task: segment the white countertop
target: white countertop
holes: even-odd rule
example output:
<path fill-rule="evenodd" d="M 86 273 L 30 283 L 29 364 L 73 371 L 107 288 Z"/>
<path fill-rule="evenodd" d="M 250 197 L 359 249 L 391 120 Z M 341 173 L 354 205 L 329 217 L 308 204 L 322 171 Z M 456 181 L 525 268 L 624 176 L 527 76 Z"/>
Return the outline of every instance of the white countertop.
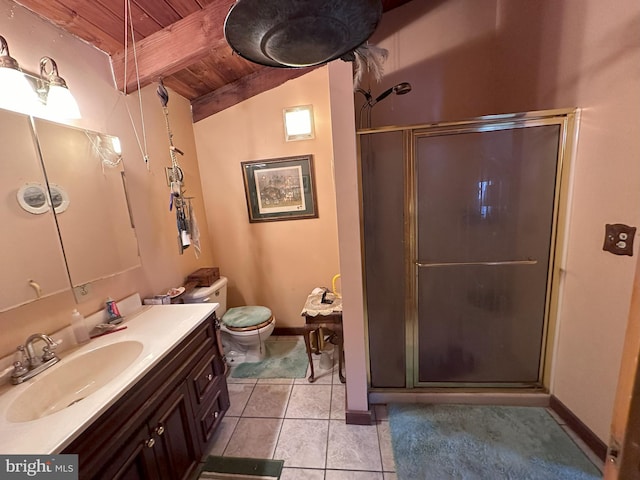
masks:
<path fill-rule="evenodd" d="M 202 304 L 182 304 L 145 306 L 140 312 L 125 319 L 122 325 L 127 325 L 126 329 L 99 337 L 75 349 L 62 353 L 60 362 L 52 367 L 20 385 L 7 385 L 0 388 L 0 454 L 43 454 L 58 453 L 123 395 L 131 387 L 155 366 L 171 349 L 182 341 L 219 306 L 215 302 Z M 47 375 L 66 362 L 91 350 L 122 341 L 140 341 L 144 348 L 135 361 L 114 379 L 98 390 L 77 403 L 47 416 L 31 421 L 13 423 L 7 420 L 7 412 L 13 401 L 34 382 Z"/>

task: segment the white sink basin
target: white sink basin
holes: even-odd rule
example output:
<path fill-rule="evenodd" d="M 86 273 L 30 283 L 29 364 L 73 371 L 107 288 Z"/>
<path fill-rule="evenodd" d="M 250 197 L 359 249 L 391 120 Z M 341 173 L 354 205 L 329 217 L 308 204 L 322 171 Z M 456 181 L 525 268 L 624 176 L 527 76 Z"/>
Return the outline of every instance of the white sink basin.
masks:
<path fill-rule="evenodd" d="M 135 361 L 143 350 L 143 344 L 138 341 L 122 341 L 91 350 L 68 360 L 63 359 L 57 364 L 32 379 L 26 389 L 9 405 L 6 415 L 6 420 L 14 423 L 31 421 L 44 417 L 73 405 L 95 392 L 115 378 Z"/>

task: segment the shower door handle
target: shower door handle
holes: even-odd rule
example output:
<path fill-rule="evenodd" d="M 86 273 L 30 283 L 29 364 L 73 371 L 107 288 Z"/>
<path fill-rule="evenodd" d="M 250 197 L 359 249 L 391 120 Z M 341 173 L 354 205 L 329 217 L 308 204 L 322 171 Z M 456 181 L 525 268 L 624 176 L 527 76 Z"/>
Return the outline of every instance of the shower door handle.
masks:
<path fill-rule="evenodd" d="M 457 266 L 494 266 L 517 265 L 534 265 L 539 262 L 535 260 L 528 259 L 526 260 L 499 261 L 493 262 L 415 262 L 415 265 L 420 268 L 444 267 Z"/>

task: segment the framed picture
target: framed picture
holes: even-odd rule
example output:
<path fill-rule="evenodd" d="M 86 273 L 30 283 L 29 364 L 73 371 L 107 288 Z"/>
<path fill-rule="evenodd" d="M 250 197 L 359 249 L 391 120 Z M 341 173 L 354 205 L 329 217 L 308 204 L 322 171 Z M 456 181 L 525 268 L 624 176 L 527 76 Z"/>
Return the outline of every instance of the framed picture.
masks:
<path fill-rule="evenodd" d="M 249 219 L 251 223 L 257 222 L 283 220 L 292 220 L 318 217 L 312 155 L 298 156 L 256 161 L 242 162 L 242 167 Z"/>

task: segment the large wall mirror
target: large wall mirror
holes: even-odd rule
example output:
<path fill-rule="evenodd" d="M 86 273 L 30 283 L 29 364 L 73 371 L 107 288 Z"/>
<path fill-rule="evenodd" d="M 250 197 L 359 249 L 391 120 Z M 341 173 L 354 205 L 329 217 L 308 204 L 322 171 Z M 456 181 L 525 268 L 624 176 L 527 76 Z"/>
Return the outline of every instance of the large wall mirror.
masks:
<path fill-rule="evenodd" d="M 2 246 L 0 256 L 4 270 L 0 284 L 0 312 L 68 289 L 121 273 L 140 266 L 138 245 L 126 195 L 124 168 L 117 138 L 99 133 L 71 127 L 6 111 L 0 109 L 0 138 L 3 142 L 5 157 L 5 170 L 0 219 L 3 223 Z"/>

